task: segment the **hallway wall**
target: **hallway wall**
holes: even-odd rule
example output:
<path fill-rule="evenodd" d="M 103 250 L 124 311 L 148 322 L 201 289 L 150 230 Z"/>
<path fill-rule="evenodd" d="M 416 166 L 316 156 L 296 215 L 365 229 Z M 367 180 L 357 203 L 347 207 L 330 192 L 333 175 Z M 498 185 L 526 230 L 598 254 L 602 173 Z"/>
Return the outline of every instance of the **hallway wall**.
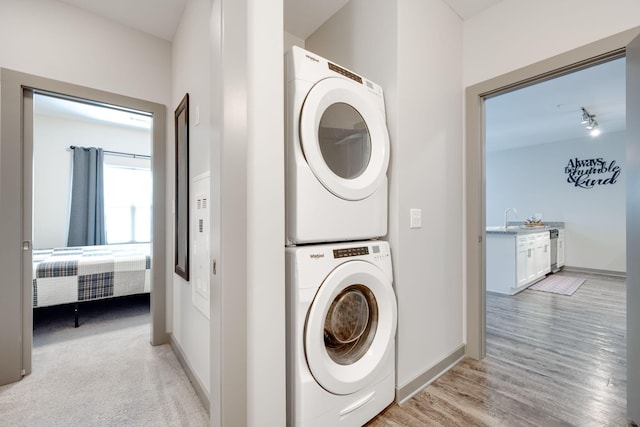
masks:
<path fill-rule="evenodd" d="M 352 0 L 305 41 L 307 48 L 363 75 L 381 85 L 384 91 L 391 145 L 391 160 L 389 172 L 389 229 L 386 238 L 390 243 L 394 270 L 394 285 L 398 301 L 397 364 L 397 400 L 403 400 L 427 383 L 463 353 L 462 272 L 462 123 L 462 21 L 440 0 L 414 0 L 388 1 Z M 423 227 L 409 229 L 409 209 L 421 208 Z"/>
<path fill-rule="evenodd" d="M 48 0 L 3 0 L 0 4 L 0 67 L 116 93 L 166 105 L 170 99 L 171 47 L 170 42 L 143 33 L 61 2 Z"/>

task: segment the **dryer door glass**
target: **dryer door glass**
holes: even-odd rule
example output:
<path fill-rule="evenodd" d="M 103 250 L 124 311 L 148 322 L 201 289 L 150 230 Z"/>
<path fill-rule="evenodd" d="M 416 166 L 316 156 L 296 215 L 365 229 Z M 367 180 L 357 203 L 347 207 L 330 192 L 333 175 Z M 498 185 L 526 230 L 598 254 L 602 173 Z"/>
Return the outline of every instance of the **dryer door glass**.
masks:
<path fill-rule="evenodd" d="M 328 167 L 337 175 L 342 178 L 351 179 L 358 177 L 367 169 L 371 155 L 371 140 L 368 128 L 364 120 L 357 110 L 345 103 L 336 103 L 329 106 L 324 112 L 320 121 L 318 131 L 318 139 L 321 153 Z"/>
<path fill-rule="evenodd" d="M 302 106 L 299 121 L 299 138 L 304 157 L 309 167 L 315 176 L 324 187 L 336 196 L 346 200 L 363 200 L 371 195 L 386 183 L 386 173 L 389 161 L 390 151 L 389 139 L 384 111 L 380 98 L 374 98 L 364 86 L 341 78 L 326 78 L 315 84 L 306 97 Z"/>
<path fill-rule="evenodd" d="M 341 365 L 349 365 L 359 360 L 368 350 L 375 335 L 378 318 L 378 307 L 373 293 L 366 287 L 358 284 L 350 286 L 339 293 L 330 306 L 325 319 L 324 330 L 324 341 L 327 352 L 333 361 Z"/>

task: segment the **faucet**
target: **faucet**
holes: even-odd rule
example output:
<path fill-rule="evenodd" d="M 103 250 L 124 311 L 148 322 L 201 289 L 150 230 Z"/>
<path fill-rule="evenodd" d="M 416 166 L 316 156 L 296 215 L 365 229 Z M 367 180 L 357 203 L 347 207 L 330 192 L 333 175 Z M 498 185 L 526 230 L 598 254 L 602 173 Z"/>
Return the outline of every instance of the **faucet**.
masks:
<path fill-rule="evenodd" d="M 517 208 L 509 208 L 505 210 L 505 215 L 504 226 L 505 232 L 508 228 L 508 215 L 510 211 L 514 211 L 512 212 L 514 213 L 516 218 L 518 218 L 518 211 L 515 209 Z"/>

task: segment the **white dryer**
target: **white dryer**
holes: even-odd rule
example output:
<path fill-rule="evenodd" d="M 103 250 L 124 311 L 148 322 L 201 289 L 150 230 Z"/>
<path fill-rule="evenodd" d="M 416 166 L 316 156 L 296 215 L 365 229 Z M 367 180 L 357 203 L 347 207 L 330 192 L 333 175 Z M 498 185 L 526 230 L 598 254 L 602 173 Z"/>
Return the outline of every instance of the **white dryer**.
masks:
<path fill-rule="evenodd" d="M 392 271 L 389 245 L 385 242 L 373 241 L 286 247 L 287 282 L 287 425 L 292 426 L 361 426 L 380 412 L 393 401 L 395 392 L 395 337 L 397 317 L 396 299 L 392 285 Z"/>
<path fill-rule="evenodd" d="M 387 171 L 390 153 L 390 148 L 382 88 L 376 84 L 319 56 L 294 46 L 286 55 L 286 222 L 287 245 L 337 241 L 362 240 L 384 236 L 387 232 Z"/>

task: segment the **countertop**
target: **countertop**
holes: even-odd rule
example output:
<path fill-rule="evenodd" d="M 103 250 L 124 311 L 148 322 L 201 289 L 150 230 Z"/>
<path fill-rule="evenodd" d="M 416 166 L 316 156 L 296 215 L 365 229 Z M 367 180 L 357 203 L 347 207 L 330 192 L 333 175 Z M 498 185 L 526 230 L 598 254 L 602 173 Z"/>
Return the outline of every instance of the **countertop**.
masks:
<path fill-rule="evenodd" d="M 524 225 L 524 222 L 509 222 L 506 231 L 504 226 L 486 226 L 486 234 L 489 235 L 493 234 L 496 235 L 505 235 L 528 234 L 555 229 L 564 229 L 564 222 L 545 222 L 543 226 L 539 226 L 529 227 Z"/>

